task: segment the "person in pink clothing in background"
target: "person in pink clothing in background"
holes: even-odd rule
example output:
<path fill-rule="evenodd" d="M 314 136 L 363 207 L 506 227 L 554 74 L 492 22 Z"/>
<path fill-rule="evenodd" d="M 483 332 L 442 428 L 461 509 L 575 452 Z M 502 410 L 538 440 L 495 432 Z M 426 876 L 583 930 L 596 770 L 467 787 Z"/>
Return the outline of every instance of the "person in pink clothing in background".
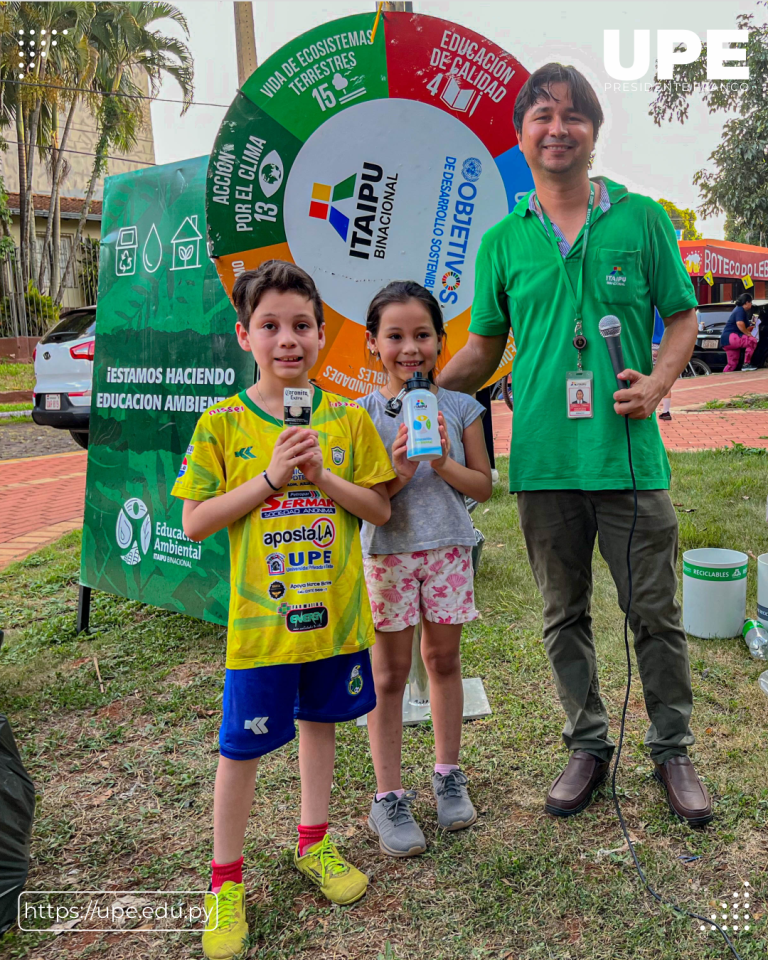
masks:
<path fill-rule="evenodd" d="M 745 293 L 738 298 L 734 309 L 730 315 L 721 335 L 720 344 L 725 351 L 728 361 L 723 372 L 731 372 L 736 370 L 738 364 L 740 351 L 745 350 L 743 370 L 752 370 L 750 362 L 759 342 L 751 334 L 755 324 L 751 321 L 752 305 L 752 298 L 750 294 Z"/>

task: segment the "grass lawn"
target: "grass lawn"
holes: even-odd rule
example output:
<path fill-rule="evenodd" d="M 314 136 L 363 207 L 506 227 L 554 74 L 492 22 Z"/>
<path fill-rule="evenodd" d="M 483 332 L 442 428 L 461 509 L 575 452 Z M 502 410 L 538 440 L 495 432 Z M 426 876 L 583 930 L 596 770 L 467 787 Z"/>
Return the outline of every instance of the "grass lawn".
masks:
<path fill-rule="evenodd" d="M 768 410 L 768 395 L 764 394 L 747 394 L 739 396 L 733 397 L 726 400 L 713 400 L 706 402 L 704 409 L 730 409 L 753 410 Z"/>
<path fill-rule="evenodd" d="M 0 362 L 0 392 L 27 390 L 32 391 L 35 383 L 35 373 L 33 363 L 22 363 Z"/>
<path fill-rule="evenodd" d="M 291 865 L 298 806 L 296 741 L 264 760 L 260 773 L 245 849 L 251 957 L 382 960 L 503 960 L 682 960 L 731 956 L 718 934 L 700 934 L 697 923 L 660 907 L 644 893 L 623 844 L 607 786 L 584 814 L 564 822 L 543 813 L 546 788 L 568 759 L 559 735 L 563 719 L 540 638 L 540 607 L 517 524 L 516 501 L 500 488 L 474 518 L 487 537 L 477 588 L 481 619 L 464 629 L 464 674 L 483 678 L 494 716 L 465 725 L 462 757 L 480 815 L 477 825 L 463 833 L 438 835 L 431 791 L 432 733 L 428 723 L 405 731 L 406 784 L 421 791 L 415 810 L 429 841 L 425 856 L 401 861 L 383 857 L 364 824 L 375 781 L 364 731 L 349 723 L 340 727 L 331 827 L 350 859 L 372 878 L 367 897 L 353 908 L 333 908 L 317 895 Z M 223 629 L 101 593 L 93 594 L 92 637 L 73 637 L 80 536 L 73 534 L 4 572 L 0 597 L 6 640 L 0 656 L 0 697 L 39 795 L 28 889 L 205 889 L 211 855 L 211 802 L 223 675 Z M 765 958 L 768 921 L 768 704 L 756 681 L 767 665 L 751 660 L 742 641 L 690 641 L 690 651 L 695 699 L 693 757 L 715 800 L 716 820 L 705 830 L 692 830 L 671 817 L 642 745 L 647 723 L 640 684 L 633 682 L 620 783 L 622 807 L 650 882 L 661 894 L 707 915 L 748 881 L 753 889 L 751 930 L 735 940 L 744 959 Z M 765 505 L 768 489 L 768 456 L 744 450 L 675 454 L 673 499 L 679 510 L 682 547 L 727 546 L 759 553 L 768 551 Z M 193 935 L 89 934 L 39 935 L 14 932 L 1 943 L 6 960 L 103 957 L 119 960 L 201 957 L 199 939 Z M 622 621 L 607 569 L 597 558 L 593 609 L 602 691 L 617 732 L 625 681 Z M 755 563 L 750 561 L 748 611 L 755 612 Z M 96 655 L 107 690 L 100 694 L 92 659 Z"/>

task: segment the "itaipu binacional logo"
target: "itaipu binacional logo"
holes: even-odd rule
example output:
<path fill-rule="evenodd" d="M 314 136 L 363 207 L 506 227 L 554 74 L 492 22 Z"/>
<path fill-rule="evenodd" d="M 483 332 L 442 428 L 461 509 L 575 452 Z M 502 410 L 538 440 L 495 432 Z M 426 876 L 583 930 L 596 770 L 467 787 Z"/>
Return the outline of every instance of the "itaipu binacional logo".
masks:
<path fill-rule="evenodd" d="M 627 278 L 620 266 L 614 266 L 611 271 L 606 277 L 606 284 L 614 286 L 626 286 Z"/>
<path fill-rule="evenodd" d="M 313 184 L 308 215 L 316 219 L 327 220 L 343 241 L 347 241 L 350 221 L 348 217 L 332 204 L 354 197 L 356 174 L 353 175 L 334 185 L 318 183 Z"/>
<path fill-rule="evenodd" d="M 133 566 L 139 563 L 148 551 L 152 534 L 152 525 L 147 506 L 141 499 L 135 497 L 127 500 L 123 505 L 118 515 L 116 526 L 116 541 L 119 548 L 126 552 L 121 555 L 121 559 L 127 564 Z"/>

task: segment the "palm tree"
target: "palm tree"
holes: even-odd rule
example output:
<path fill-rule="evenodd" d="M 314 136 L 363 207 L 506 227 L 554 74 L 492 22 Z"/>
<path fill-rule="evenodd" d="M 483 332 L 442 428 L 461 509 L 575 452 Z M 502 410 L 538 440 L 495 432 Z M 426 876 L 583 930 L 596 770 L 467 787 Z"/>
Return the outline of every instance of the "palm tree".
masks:
<path fill-rule="evenodd" d="M 93 165 L 84 203 L 63 277 L 72 268 L 98 179 L 106 172 L 109 150 L 115 148 L 126 153 L 135 146 L 141 126 L 146 122 L 146 108 L 141 89 L 135 81 L 134 71 L 144 70 L 148 77 L 152 95 L 157 95 L 164 75 L 172 76 L 181 88 L 183 99 L 182 115 L 191 104 L 194 87 L 194 72 L 192 56 L 186 43 L 149 28 L 158 20 L 171 19 L 181 26 L 187 39 L 189 35 L 187 22 L 180 10 L 171 4 L 162 2 L 101 2 L 88 28 L 89 42 L 98 54 L 98 62 L 89 87 L 91 93 L 85 96 L 96 118 L 98 135 Z M 63 279 L 55 296 L 56 303 L 60 303 L 64 293 Z"/>
<path fill-rule="evenodd" d="M 20 218 L 20 242 L 22 269 L 25 280 L 35 275 L 36 243 L 32 188 L 37 152 L 43 160 L 51 148 L 51 133 L 56 125 L 58 105 L 61 98 L 60 87 L 67 82 L 74 41 L 82 35 L 84 27 L 95 13 L 95 3 L 59 2 L 41 3 L 17 2 L 3 4 L 0 13 L 2 52 L 0 59 L 0 126 L 15 125 L 19 168 Z"/>
<path fill-rule="evenodd" d="M 48 81 L 50 88 L 47 93 L 51 100 L 51 127 L 49 168 L 51 185 L 47 223 L 42 248 L 37 288 L 42 290 L 47 265 L 51 265 L 50 289 L 58 289 L 60 272 L 60 188 L 66 166 L 66 148 L 80 95 L 77 90 L 91 81 L 97 61 L 97 53 L 89 41 L 88 28 L 96 12 L 96 4 L 92 2 L 38 4 L 43 10 L 48 36 L 53 36 L 53 30 L 57 31 L 57 47 L 49 47 L 48 68 Z M 59 142 L 59 111 L 62 106 L 68 106 L 63 133 Z"/>

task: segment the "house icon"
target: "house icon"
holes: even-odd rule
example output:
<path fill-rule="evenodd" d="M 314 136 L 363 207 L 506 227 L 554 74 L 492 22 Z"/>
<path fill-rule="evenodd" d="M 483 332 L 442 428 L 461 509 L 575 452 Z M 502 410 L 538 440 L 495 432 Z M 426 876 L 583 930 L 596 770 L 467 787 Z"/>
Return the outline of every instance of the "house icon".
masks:
<path fill-rule="evenodd" d="M 193 215 L 185 218 L 181 225 L 171 240 L 173 251 L 173 260 L 171 270 L 192 269 L 200 266 L 200 244 L 202 236 L 198 229 L 198 215 Z"/>

